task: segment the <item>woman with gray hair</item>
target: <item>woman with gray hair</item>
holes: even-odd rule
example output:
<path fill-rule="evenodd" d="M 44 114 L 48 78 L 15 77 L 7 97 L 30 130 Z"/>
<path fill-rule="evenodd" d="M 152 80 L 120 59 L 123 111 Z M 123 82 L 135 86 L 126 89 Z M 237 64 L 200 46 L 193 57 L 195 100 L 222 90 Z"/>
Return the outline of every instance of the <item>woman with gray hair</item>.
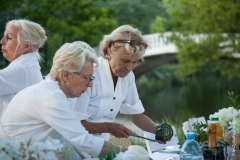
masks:
<path fill-rule="evenodd" d="M 42 75 L 40 69 L 41 69 L 39 63 L 40 56 L 37 50 L 42 47 L 47 38 L 45 31 L 40 25 L 34 22 L 23 19 L 18 20 L 12 20 L 7 23 L 5 32 L 4 33 L 4 37 L 1 39 L 0 44 L 2 45 L 1 50 L 3 55 L 10 64 L 5 68 L 0 71 L 0 117 L 1 117 L 11 100 L 19 91 L 27 87 L 37 83 L 42 80 Z"/>
<path fill-rule="evenodd" d="M 75 148 L 73 157 L 66 156 L 65 159 L 81 159 L 79 155 L 82 151 L 96 158 L 99 154 L 106 155 L 111 147 L 115 147 L 119 151 L 120 147 L 112 146 L 101 138 L 96 137 L 88 133 L 80 122 L 84 118 L 81 113 L 76 112 L 73 110 L 75 97 L 79 97 L 86 91 L 88 87 L 92 87 L 94 78 L 93 76 L 93 68 L 97 61 L 94 50 L 89 45 L 84 42 L 78 41 L 79 42 L 66 43 L 57 51 L 53 59 L 53 65 L 49 75 L 39 83 L 29 87 L 19 92 L 12 100 L 2 117 L 1 125 L 5 133 L 10 137 L 17 140 L 23 140 L 28 141 L 31 137 L 31 143 L 39 141 L 45 141 L 49 136 L 55 139 L 66 139 L 68 143 Z"/>
<path fill-rule="evenodd" d="M 143 114 L 144 108 L 139 98 L 135 82 L 135 77 L 132 71 L 139 60 L 143 58 L 147 44 L 139 30 L 128 25 L 122 25 L 107 36 L 106 34 L 100 44 L 100 53 L 101 57 L 98 58 L 99 66 L 94 68 L 94 75 L 96 78 L 92 87 L 87 90 L 86 94 L 76 100 L 75 110 L 89 116 L 87 119 L 82 121 L 83 126 L 91 133 L 98 135 L 108 140 L 110 136 L 109 132 L 116 137 L 127 137 L 130 135 L 136 136 L 138 135 L 121 124 L 112 123 L 120 110 L 120 113 L 130 115 L 133 123 L 144 131 L 155 133 L 156 131 L 157 124 L 153 122 L 150 118 Z M 164 141 L 159 141 L 159 143 L 167 143 Z"/>

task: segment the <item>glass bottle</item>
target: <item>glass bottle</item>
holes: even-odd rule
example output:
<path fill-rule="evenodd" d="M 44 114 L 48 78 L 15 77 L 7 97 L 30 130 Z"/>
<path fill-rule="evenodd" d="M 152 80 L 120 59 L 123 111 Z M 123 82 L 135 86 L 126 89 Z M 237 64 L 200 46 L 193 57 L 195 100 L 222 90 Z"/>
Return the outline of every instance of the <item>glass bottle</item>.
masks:
<path fill-rule="evenodd" d="M 223 128 L 220 123 L 219 121 L 219 117 L 211 117 L 211 122 L 216 124 L 217 130 L 216 137 L 217 141 L 223 142 L 224 141 L 223 134 Z"/>
<path fill-rule="evenodd" d="M 212 155 L 214 156 L 216 153 L 217 142 L 216 139 L 217 128 L 215 123 L 212 123 L 211 120 L 208 124 L 208 146 L 211 147 L 212 147 Z"/>

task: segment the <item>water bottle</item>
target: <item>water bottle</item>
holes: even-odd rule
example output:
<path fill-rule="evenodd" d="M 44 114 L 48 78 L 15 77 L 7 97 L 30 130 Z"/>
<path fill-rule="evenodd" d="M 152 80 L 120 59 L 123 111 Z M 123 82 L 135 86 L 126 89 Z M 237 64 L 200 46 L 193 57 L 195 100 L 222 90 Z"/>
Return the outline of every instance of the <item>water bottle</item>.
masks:
<path fill-rule="evenodd" d="M 191 132 L 190 132 L 186 134 L 186 137 L 187 139 L 183 145 L 180 152 L 180 159 L 183 160 L 204 160 L 203 155 L 202 149 L 201 148 L 198 142 L 194 139 L 195 137 L 195 133 Z"/>

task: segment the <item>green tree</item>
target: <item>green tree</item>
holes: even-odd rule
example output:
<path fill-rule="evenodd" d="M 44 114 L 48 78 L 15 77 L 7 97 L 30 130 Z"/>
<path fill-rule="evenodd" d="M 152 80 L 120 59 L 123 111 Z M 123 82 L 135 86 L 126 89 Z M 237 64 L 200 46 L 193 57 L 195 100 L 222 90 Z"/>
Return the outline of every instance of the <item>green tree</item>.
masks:
<path fill-rule="evenodd" d="M 169 18 L 167 19 L 166 23 L 159 23 L 160 19 L 156 19 L 152 25 L 156 28 L 158 26 L 165 29 L 165 31 L 172 31 L 173 35 L 171 39 L 177 46 L 179 51 L 177 55 L 178 60 L 177 69 L 177 74 L 181 76 L 185 76 L 201 72 L 211 72 L 218 73 L 229 78 L 240 77 L 240 62 L 236 57 L 236 53 L 240 53 L 240 27 L 239 23 L 240 19 L 240 1 L 236 0 L 210 0 L 212 1 L 204 0 L 198 0 L 194 1 L 184 0 L 163 0 Z M 197 42 L 194 37 L 195 35 L 201 35 Z M 159 28 L 159 32 L 163 31 Z"/>
<path fill-rule="evenodd" d="M 104 34 L 108 33 L 114 29 L 115 29 L 117 25 L 117 21 L 111 17 L 111 14 L 107 8 L 101 7 L 96 4 L 101 2 L 106 3 L 104 0 L 94 1 L 84 0 L 78 1 L 80 0 L 62 0 L 58 1 L 54 0 L 44 0 L 40 1 L 30 0 L 21 0 L 20 6 L 18 1 L 13 1 L 14 7 L 6 11 L 14 13 L 16 9 L 18 12 L 18 14 L 11 17 L 11 19 L 16 18 L 26 18 L 39 23 L 44 26 L 47 32 L 48 40 L 42 51 L 43 55 L 44 62 L 42 64 L 42 69 L 45 74 L 49 72 L 50 67 L 52 63 L 52 58 L 57 49 L 65 42 L 71 42 L 79 40 L 84 41 L 94 47 L 98 45 L 102 38 Z"/>
<path fill-rule="evenodd" d="M 113 0 L 106 3 L 101 3 L 101 5 L 106 7 L 113 11 L 113 17 L 118 21 L 119 25 L 127 24 L 132 25 L 138 28 L 144 34 L 149 34 L 150 32 L 150 23 L 154 21 L 154 20 L 157 15 L 161 15 L 162 17 L 166 17 L 167 15 L 165 11 L 165 7 L 162 2 L 162 0 L 152 0 L 148 1 L 144 0 L 131 0 L 133 1 L 127 0 Z"/>
<path fill-rule="evenodd" d="M 166 27 L 165 25 L 167 21 L 167 19 L 163 17 L 159 16 L 157 16 L 154 21 L 154 22 L 150 24 L 150 32 L 153 33 L 158 33 L 158 32 L 162 33 L 166 31 L 168 29 L 164 28 Z"/>

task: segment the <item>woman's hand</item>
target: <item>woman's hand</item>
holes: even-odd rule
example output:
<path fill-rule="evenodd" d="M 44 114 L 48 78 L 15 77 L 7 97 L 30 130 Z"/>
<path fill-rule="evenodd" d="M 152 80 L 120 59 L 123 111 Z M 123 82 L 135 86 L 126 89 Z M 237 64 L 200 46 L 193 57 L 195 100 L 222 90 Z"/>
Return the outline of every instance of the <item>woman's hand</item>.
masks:
<path fill-rule="evenodd" d="M 118 138 L 122 138 L 125 137 L 123 138 L 128 138 L 129 135 L 137 136 L 137 134 L 126 127 L 124 125 L 116 123 L 108 123 L 107 127 L 108 129 L 108 133 L 110 133 L 114 135 L 114 136 Z"/>
<path fill-rule="evenodd" d="M 170 141 L 172 140 L 170 139 L 166 141 L 158 140 L 156 140 L 157 142 L 161 144 L 165 144 Z"/>

